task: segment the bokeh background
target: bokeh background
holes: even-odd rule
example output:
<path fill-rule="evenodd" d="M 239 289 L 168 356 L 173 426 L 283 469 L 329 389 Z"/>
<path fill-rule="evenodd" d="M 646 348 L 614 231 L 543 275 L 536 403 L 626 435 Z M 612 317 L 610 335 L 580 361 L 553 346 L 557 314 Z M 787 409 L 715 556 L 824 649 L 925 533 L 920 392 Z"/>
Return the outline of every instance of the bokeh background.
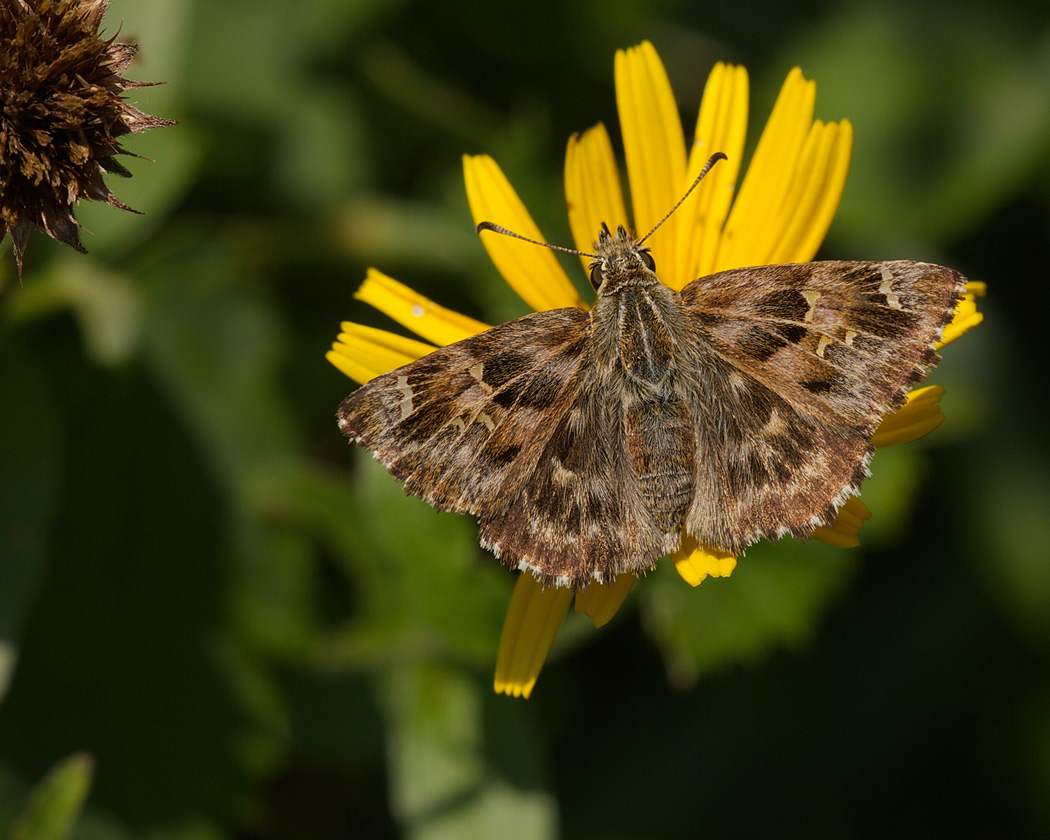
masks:
<path fill-rule="evenodd" d="M 142 45 L 129 77 L 168 84 L 132 92 L 141 110 L 183 122 L 127 139 L 133 179 L 108 181 L 119 198 L 148 215 L 81 205 L 88 257 L 34 235 L 20 286 L 6 239 L 0 264 L 0 835 L 53 767 L 63 767 L 41 814 L 71 812 L 90 774 L 91 786 L 73 838 L 179 840 L 330 838 L 545 838 L 1050 836 L 1050 490 L 1045 333 L 1050 231 L 1050 15 L 1043 2 L 695 3 L 641 0 L 433 3 L 422 0 L 113 0 L 104 28 Z M 707 73 L 717 59 L 746 64 L 752 81 L 751 150 L 787 71 L 796 64 L 818 83 L 817 117 L 852 120 L 857 135 L 849 183 L 821 256 L 848 259 L 914 258 L 946 263 L 989 285 L 984 324 L 950 347 L 933 381 L 946 386 L 946 424 L 920 444 L 880 452 L 864 497 L 874 514 L 854 552 L 786 542 L 752 549 L 731 577 L 688 588 L 666 563 L 639 586 L 615 620 L 601 632 L 571 615 L 529 702 L 492 694 L 493 659 L 513 577 L 477 547 L 472 520 L 431 512 L 338 435 L 333 411 L 353 385 L 322 358 L 345 318 L 391 327 L 351 295 L 372 264 L 439 302 L 493 323 L 526 313 L 489 263 L 473 231 L 462 184 L 461 153 L 492 153 L 552 241 L 570 243 L 560 175 L 567 136 L 603 120 L 618 143 L 612 68 L 614 50 L 650 38 L 665 59 L 689 135 Z"/>

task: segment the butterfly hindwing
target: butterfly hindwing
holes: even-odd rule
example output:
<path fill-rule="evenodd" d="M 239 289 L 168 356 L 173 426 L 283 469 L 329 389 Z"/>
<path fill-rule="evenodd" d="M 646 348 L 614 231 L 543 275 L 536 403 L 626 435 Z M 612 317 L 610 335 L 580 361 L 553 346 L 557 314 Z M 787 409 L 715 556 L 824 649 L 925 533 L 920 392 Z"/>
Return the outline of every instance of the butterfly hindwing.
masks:
<path fill-rule="evenodd" d="M 648 570 L 664 551 L 662 536 L 639 477 L 634 470 L 624 430 L 630 421 L 616 393 L 584 382 L 573 405 L 556 422 L 529 477 L 521 483 L 521 492 L 504 511 L 495 511 L 481 518 L 480 541 L 508 566 L 532 571 L 541 582 L 578 589 L 594 580 L 609 582 L 622 572 Z"/>
<path fill-rule="evenodd" d="M 707 366 L 714 373 L 694 415 L 697 469 L 694 494 L 686 522 L 686 531 L 709 545 L 737 554 L 762 537 L 773 540 L 787 533 L 803 539 L 818 525 L 831 523 L 838 507 L 867 475 L 866 468 L 871 449 L 866 437 L 856 432 L 845 433 L 828 426 L 807 412 L 799 410 L 764 384 L 712 356 Z"/>

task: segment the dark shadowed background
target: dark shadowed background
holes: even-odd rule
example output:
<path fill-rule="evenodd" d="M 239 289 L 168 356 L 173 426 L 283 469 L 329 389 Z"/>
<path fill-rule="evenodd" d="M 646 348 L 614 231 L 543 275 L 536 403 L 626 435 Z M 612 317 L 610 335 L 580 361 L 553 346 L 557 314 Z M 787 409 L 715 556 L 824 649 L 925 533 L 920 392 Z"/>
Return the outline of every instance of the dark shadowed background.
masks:
<path fill-rule="evenodd" d="M 148 215 L 81 205 L 88 257 L 34 235 L 21 287 L 5 240 L 0 281 L 0 833 L 48 771 L 76 752 L 94 756 L 94 782 L 73 838 L 177 840 L 332 838 L 565 838 L 1050 836 L 1050 485 L 1045 344 L 1050 230 L 1050 16 L 1042 2 L 721 3 L 532 0 L 516 4 L 431 3 L 408 0 L 113 0 L 105 30 L 142 45 L 128 77 L 168 84 L 131 92 L 140 109 L 183 122 L 126 139 L 132 180 L 108 179 L 117 197 Z M 476 545 L 474 524 L 405 498 L 395 483 L 337 433 L 333 411 L 354 385 L 322 358 L 345 318 L 394 328 L 351 295 L 372 264 L 439 302 L 491 323 L 524 314 L 475 237 L 462 186 L 461 153 L 492 153 L 552 241 L 570 244 L 561 177 L 567 136 L 604 120 L 619 147 L 612 71 L 614 51 L 647 38 L 660 50 L 691 134 L 705 78 L 717 59 L 746 64 L 752 83 L 749 152 L 792 65 L 817 81 L 817 118 L 852 120 L 856 136 L 850 180 L 821 256 L 842 259 L 924 258 L 988 283 L 984 324 L 948 348 L 933 381 L 946 386 L 946 424 L 918 444 L 879 453 L 864 498 L 874 512 L 857 551 L 785 543 L 752 549 L 731 577 L 689 589 L 664 562 L 601 632 L 571 615 L 529 702 L 492 695 L 496 642 L 514 579 Z"/>

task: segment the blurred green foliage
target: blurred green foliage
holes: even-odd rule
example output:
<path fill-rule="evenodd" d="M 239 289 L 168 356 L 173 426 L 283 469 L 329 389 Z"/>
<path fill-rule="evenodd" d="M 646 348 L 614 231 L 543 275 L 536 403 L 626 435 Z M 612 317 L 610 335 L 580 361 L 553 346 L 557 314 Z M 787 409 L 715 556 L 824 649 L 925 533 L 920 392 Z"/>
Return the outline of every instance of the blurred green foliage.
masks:
<path fill-rule="evenodd" d="M 1041 2 L 725 4 L 607 3 L 431 4 L 409 0 L 112 1 L 106 30 L 142 44 L 130 77 L 168 83 L 132 92 L 142 110 L 183 122 L 127 140 L 134 178 L 109 185 L 144 217 L 83 205 L 86 257 L 34 235 L 20 287 L 10 257 L 0 265 L 0 829 L 22 838 L 217 840 L 224 838 L 643 838 L 769 834 L 812 837 L 1045 836 L 1050 833 L 1050 483 L 1043 298 L 1050 261 L 1050 20 Z M 612 52 L 649 37 L 659 48 L 690 128 L 713 61 L 743 62 L 752 76 L 751 145 L 789 68 L 798 63 L 818 85 L 818 117 L 853 120 L 857 139 L 847 194 L 822 253 L 829 258 L 930 258 L 989 283 L 985 324 L 949 349 L 934 381 L 946 386 L 948 423 L 920 445 L 879 453 L 865 498 L 874 512 L 860 552 L 786 543 L 751 550 L 732 577 L 689 589 L 666 564 L 641 584 L 611 627 L 599 632 L 571 615 L 530 702 L 493 696 L 491 666 L 513 579 L 477 547 L 472 521 L 430 511 L 337 434 L 333 410 L 353 385 L 322 359 L 343 318 L 390 326 L 350 296 L 372 264 L 446 305 L 495 322 L 526 310 L 498 278 L 473 233 L 461 181 L 462 152 L 494 154 L 552 241 L 569 242 L 560 181 L 566 137 L 602 119 L 616 137 Z"/>

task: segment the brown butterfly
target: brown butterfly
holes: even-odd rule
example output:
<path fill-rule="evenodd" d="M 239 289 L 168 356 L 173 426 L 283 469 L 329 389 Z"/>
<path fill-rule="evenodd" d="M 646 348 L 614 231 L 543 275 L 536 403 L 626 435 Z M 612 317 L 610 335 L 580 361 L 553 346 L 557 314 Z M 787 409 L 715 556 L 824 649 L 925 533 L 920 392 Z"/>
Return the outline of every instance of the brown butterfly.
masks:
<path fill-rule="evenodd" d="M 964 278 L 951 269 L 918 262 L 819 262 L 739 268 L 699 278 L 678 293 L 660 283 L 649 248 L 622 227 L 598 234 L 590 273 L 598 298 L 589 312 L 574 308 L 536 312 L 450 345 L 367 383 L 344 400 L 337 413 L 339 427 L 352 441 L 369 449 L 404 486 L 436 508 L 479 517 L 481 544 L 511 568 L 532 571 L 543 584 L 576 588 L 653 568 L 659 557 L 678 548 L 685 532 L 714 548 L 738 554 L 760 538 L 807 537 L 816 527 L 833 523 L 838 508 L 867 477 L 872 435 L 883 416 L 902 405 L 906 394 L 940 359 L 935 347 L 963 292 Z M 508 233 L 501 227 L 483 222 L 477 229 Z"/>

